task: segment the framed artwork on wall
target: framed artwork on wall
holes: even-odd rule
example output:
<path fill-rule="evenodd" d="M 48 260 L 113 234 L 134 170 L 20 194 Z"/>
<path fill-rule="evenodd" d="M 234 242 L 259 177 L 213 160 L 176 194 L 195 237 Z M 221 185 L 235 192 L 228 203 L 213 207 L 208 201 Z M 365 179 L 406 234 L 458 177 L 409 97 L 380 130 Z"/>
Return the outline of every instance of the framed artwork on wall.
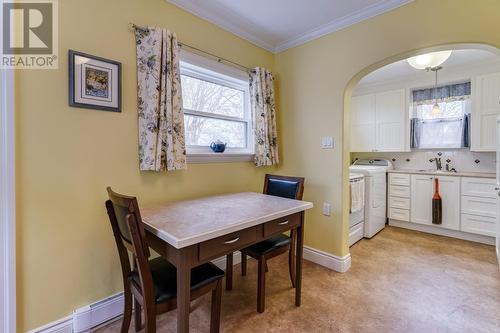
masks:
<path fill-rule="evenodd" d="M 115 61 L 94 56 L 73 50 L 69 50 L 68 54 L 69 58 L 69 106 L 76 107 L 117 112 L 121 112 L 121 63 Z"/>

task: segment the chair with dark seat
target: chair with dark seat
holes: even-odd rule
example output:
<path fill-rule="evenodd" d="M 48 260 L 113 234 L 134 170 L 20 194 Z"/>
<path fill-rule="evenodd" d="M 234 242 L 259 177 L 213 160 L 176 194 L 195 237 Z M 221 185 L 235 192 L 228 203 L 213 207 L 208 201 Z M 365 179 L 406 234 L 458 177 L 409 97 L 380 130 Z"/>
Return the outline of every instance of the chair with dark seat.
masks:
<path fill-rule="evenodd" d="M 289 236 L 282 234 L 277 235 L 241 250 L 241 270 L 242 276 L 245 276 L 247 271 L 247 255 L 258 261 L 258 282 L 257 305 L 257 312 L 262 313 L 265 309 L 265 273 L 268 271 L 267 266 L 267 260 L 289 251 L 289 271 L 292 287 L 295 287 L 295 229 L 292 229 Z M 263 193 L 267 194 L 291 199 L 302 200 L 304 185 L 304 178 L 300 177 L 291 177 L 266 174 L 265 179 Z M 226 260 L 226 290 L 232 290 L 232 276 L 233 254 L 228 254 Z"/>
<path fill-rule="evenodd" d="M 124 315 L 121 329 L 122 333 L 128 332 L 132 315 L 132 299 L 135 305 L 135 327 L 137 332 L 143 328 L 141 313 L 144 309 L 145 332 L 150 333 L 156 332 L 156 316 L 176 308 L 177 273 L 176 267 L 161 257 L 149 260 L 150 253 L 136 197 L 120 195 L 114 192 L 108 186 L 107 190 L 109 197 L 105 204 L 112 227 L 119 255 L 122 270 L 124 286 Z M 191 269 L 191 301 L 211 291 L 212 292 L 211 309 L 210 332 L 219 332 L 222 288 L 223 271 L 211 263 L 207 263 Z M 133 267 L 132 270 L 127 250 L 132 253 Z"/>

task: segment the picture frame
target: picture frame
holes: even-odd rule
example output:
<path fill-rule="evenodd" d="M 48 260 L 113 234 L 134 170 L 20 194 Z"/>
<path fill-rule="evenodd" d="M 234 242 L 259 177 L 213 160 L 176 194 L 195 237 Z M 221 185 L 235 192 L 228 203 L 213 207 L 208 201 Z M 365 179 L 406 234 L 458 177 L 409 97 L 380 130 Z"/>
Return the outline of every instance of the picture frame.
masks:
<path fill-rule="evenodd" d="M 115 112 L 121 112 L 121 63 L 116 61 L 95 56 L 73 50 L 68 50 L 69 66 L 69 106 L 74 107 L 92 109 Z"/>

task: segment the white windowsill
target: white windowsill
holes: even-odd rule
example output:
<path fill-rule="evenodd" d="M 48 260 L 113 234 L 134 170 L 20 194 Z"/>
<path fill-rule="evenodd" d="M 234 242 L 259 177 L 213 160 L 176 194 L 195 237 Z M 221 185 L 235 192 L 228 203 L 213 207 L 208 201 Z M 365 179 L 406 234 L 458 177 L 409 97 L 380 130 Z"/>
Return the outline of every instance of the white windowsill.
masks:
<path fill-rule="evenodd" d="M 187 153 L 187 163 L 197 164 L 210 163 L 220 163 L 243 162 L 248 162 L 254 160 L 254 154 L 246 153 L 232 153 L 228 152 L 220 153 L 216 153 L 210 152 L 212 153 Z"/>

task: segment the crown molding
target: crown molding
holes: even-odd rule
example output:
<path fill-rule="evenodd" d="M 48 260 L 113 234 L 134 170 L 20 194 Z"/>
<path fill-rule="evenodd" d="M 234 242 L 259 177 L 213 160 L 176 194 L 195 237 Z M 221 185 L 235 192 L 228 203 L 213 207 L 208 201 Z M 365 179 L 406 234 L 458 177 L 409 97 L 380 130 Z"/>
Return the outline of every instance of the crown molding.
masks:
<path fill-rule="evenodd" d="M 414 1 L 415 0 L 391 0 L 380 2 L 357 11 L 351 14 L 332 21 L 324 25 L 285 41 L 276 45 L 269 43 L 239 27 L 218 15 L 215 15 L 210 11 L 200 7 L 192 0 L 165 0 L 168 2 L 195 15 L 216 25 L 252 43 L 273 53 L 278 53 L 321 37 L 330 33 L 343 29 L 352 25 L 394 9 Z"/>
<path fill-rule="evenodd" d="M 317 28 L 281 43 L 276 46 L 274 52 L 278 53 L 321 37 L 348 27 L 355 24 L 392 10 L 409 3 L 413 2 L 415 0 L 390 0 L 366 7 L 351 14 L 332 21 L 318 28 Z"/>
<path fill-rule="evenodd" d="M 266 42 L 241 28 L 222 18 L 199 6 L 191 0 L 165 0 L 168 2 L 182 9 L 189 12 L 194 15 L 199 17 L 225 30 L 230 32 L 239 37 L 248 41 L 253 44 L 273 53 L 275 52 L 275 47 L 271 44 Z"/>

